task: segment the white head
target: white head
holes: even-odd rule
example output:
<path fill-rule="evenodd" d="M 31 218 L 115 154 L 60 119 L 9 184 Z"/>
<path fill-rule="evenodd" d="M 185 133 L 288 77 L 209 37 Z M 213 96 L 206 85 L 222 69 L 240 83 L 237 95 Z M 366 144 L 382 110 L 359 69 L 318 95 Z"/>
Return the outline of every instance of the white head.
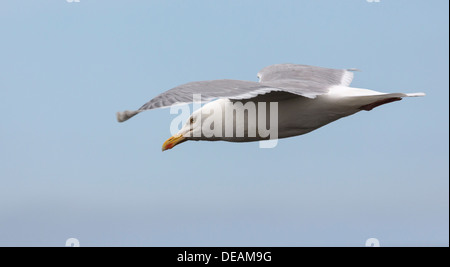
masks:
<path fill-rule="evenodd" d="M 217 136 L 220 135 L 222 130 L 220 128 L 220 133 L 218 133 L 216 128 L 210 126 L 215 122 L 222 124 L 222 103 L 229 100 L 217 100 L 206 104 L 201 108 L 193 112 L 190 116 L 187 121 L 178 133 L 174 135 L 163 143 L 162 150 L 164 151 L 170 149 L 179 144 L 189 140 L 218 140 Z"/>

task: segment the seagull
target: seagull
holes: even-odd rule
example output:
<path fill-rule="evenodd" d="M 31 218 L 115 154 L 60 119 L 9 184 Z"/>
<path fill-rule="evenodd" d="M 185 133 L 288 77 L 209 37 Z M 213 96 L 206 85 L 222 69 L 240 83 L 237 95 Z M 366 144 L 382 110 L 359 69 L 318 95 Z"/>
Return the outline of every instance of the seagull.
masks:
<path fill-rule="evenodd" d="M 225 141 L 232 142 L 247 142 L 292 137 L 308 133 L 341 118 L 354 114 L 360 111 L 369 111 L 379 106 L 400 100 L 404 97 L 412 97 L 425 96 L 425 93 L 384 93 L 366 89 L 350 87 L 356 69 L 335 69 L 295 64 L 276 64 L 263 68 L 257 75 L 259 82 L 226 79 L 190 82 L 176 87 L 161 94 L 152 99 L 137 110 L 132 111 L 128 110 L 116 113 L 118 122 L 124 122 L 142 111 L 196 102 L 194 95 L 198 95 L 197 100 L 206 104 L 192 113 L 180 131 L 163 143 L 162 151 L 168 150 L 179 144 L 189 140 Z M 276 123 L 276 133 L 272 136 L 268 136 L 266 127 Z M 231 117 L 224 119 L 224 111 L 231 108 L 235 110 Z M 212 121 L 215 127 L 202 127 L 206 120 Z M 227 131 L 224 121 L 232 124 L 232 129 Z M 250 125 L 250 121 L 255 120 L 261 116 L 265 118 Z M 240 111 L 245 116 L 236 116 Z"/>

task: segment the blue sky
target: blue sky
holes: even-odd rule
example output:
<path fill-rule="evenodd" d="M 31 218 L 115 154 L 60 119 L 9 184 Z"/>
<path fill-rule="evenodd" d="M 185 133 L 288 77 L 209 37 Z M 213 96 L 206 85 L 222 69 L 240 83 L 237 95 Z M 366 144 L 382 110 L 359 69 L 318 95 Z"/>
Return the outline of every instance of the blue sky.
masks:
<path fill-rule="evenodd" d="M 275 1 L 142 1 L 81 0 L 70 4 L 64 0 L 26 1 L 0 2 L 0 110 L 2 117 L 0 131 L 0 246 L 63 246 L 67 238 L 76 237 L 83 246 L 363 246 L 367 238 L 378 238 L 382 246 L 449 245 L 449 26 L 448 1 L 384 0 L 372 4 L 365 0 Z M 256 72 L 268 65 L 286 62 L 336 68 L 359 68 L 352 86 L 387 92 L 427 92 L 427 97 L 407 99 L 340 120 L 307 135 L 281 140 L 275 149 L 259 149 L 258 143 L 188 142 L 162 154 L 161 145 L 170 135 L 170 122 L 175 116 L 166 109 L 148 111 L 122 124 L 115 122 L 115 111 L 137 108 L 161 92 L 190 81 L 226 78 L 256 81 Z"/>

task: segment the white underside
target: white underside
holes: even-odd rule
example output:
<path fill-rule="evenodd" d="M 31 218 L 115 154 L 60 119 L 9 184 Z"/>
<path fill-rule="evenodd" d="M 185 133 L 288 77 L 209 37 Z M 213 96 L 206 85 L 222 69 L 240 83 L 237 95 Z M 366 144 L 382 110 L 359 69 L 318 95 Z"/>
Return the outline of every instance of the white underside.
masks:
<path fill-rule="evenodd" d="M 403 97 L 423 96 L 426 94 L 420 93 L 414 93 L 410 94 L 400 93 L 383 93 L 366 89 L 353 88 L 345 86 L 333 86 L 327 94 L 318 96 L 313 99 L 302 97 L 298 97 L 281 101 L 278 102 L 278 138 L 282 138 L 304 134 L 312 131 L 334 121 L 361 111 L 360 106 L 367 105 L 385 99 Z M 207 104 L 201 109 L 196 112 L 197 113 L 206 108 L 208 111 L 204 116 L 209 116 L 209 112 L 215 106 L 226 107 L 234 104 L 227 99 L 220 99 Z M 262 140 L 257 138 L 245 138 L 226 137 L 225 136 L 218 138 L 200 138 L 206 140 L 222 140 L 234 142 L 253 141 Z M 235 118 L 236 126 L 237 130 L 243 127 L 247 130 L 243 119 Z M 213 116 L 222 116 L 222 114 L 214 114 Z"/>
<path fill-rule="evenodd" d="M 336 97 L 347 97 L 362 96 L 389 95 L 393 95 L 390 93 L 386 93 L 378 92 L 373 90 L 343 86 L 335 86 L 331 87 L 328 94 L 325 95 Z M 402 97 L 408 97 L 425 96 L 425 94 L 423 93 L 396 93 Z"/>

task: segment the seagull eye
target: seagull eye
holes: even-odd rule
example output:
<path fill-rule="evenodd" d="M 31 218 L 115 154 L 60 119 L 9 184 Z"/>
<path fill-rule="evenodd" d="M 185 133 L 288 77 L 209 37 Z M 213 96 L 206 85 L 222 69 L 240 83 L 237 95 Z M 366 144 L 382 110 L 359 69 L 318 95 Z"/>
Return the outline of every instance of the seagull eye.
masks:
<path fill-rule="evenodd" d="M 193 124 L 194 122 L 194 118 L 192 116 L 190 119 L 190 124 Z"/>

